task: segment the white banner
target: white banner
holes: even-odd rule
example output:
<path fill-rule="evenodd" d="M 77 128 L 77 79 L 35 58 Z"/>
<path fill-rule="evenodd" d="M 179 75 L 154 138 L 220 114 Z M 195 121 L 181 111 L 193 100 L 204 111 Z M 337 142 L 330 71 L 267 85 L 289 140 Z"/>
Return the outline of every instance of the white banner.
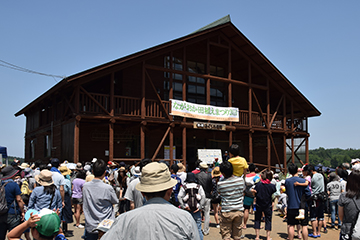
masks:
<path fill-rule="evenodd" d="M 200 119 L 218 121 L 222 121 L 239 122 L 239 112 L 238 108 L 232 107 L 222 107 L 207 105 L 196 104 L 178 100 L 170 99 L 171 103 L 171 115 Z"/>

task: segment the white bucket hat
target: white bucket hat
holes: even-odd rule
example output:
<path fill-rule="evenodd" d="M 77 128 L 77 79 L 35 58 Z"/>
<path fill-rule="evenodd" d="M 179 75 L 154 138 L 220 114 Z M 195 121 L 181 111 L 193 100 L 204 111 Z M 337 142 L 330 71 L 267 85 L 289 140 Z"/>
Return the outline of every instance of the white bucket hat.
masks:
<path fill-rule="evenodd" d="M 178 181 L 172 178 L 171 179 L 171 174 L 166 164 L 154 162 L 147 164 L 142 170 L 142 174 L 140 178 L 140 182 L 136 185 L 136 189 L 140 191 L 141 192 L 150 193 L 154 192 L 158 192 L 169 189 L 176 185 Z"/>

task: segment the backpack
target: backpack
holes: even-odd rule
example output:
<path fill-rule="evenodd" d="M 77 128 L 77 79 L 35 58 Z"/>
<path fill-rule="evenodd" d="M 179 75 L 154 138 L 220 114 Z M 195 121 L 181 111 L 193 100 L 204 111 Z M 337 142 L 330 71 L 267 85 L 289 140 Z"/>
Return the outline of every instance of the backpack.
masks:
<path fill-rule="evenodd" d="M 7 199 L 6 201 L 5 192 L 5 186 L 6 186 L 8 182 L 0 186 L 0 215 L 2 215 L 8 212 Z"/>
<path fill-rule="evenodd" d="M 22 182 L 21 189 L 21 195 L 30 195 L 31 193 L 31 191 L 30 191 L 28 182 L 25 180 Z"/>
<path fill-rule="evenodd" d="M 185 183 L 183 186 L 183 187 L 186 193 L 186 195 L 183 199 L 184 201 L 189 207 L 192 212 L 197 210 L 201 199 L 201 196 L 198 194 L 200 186 L 201 185 L 197 184 L 196 187 L 190 188 L 189 189 Z"/>
<path fill-rule="evenodd" d="M 353 240 L 354 239 L 360 239 L 360 214 L 359 214 L 360 212 L 359 207 L 358 207 L 354 197 L 353 199 L 355 206 L 357 210 L 356 222 L 353 222 L 351 228 L 350 234 Z"/>

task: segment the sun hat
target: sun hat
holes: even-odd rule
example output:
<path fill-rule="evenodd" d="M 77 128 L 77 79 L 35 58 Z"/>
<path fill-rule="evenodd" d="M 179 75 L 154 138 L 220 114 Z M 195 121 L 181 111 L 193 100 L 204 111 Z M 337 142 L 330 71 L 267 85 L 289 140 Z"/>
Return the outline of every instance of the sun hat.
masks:
<path fill-rule="evenodd" d="M 141 167 L 138 166 L 134 167 L 130 170 L 132 175 L 141 176 L 141 173 L 140 168 Z"/>
<path fill-rule="evenodd" d="M 48 171 L 50 170 L 45 169 L 41 171 L 40 174 L 36 175 L 35 178 L 36 182 L 43 186 L 49 186 L 54 183 L 52 177 L 52 172 Z"/>
<path fill-rule="evenodd" d="M 85 165 L 84 168 L 85 171 L 91 171 L 91 166 L 89 165 Z"/>
<path fill-rule="evenodd" d="M 63 176 L 70 175 L 71 174 L 71 170 L 66 166 L 61 166 L 59 169 L 59 170 Z"/>
<path fill-rule="evenodd" d="M 121 167 L 120 166 L 119 171 L 125 171 L 126 170 L 125 167 Z"/>
<path fill-rule="evenodd" d="M 80 162 L 76 164 L 76 170 L 83 170 L 82 163 L 81 164 Z"/>
<path fill-rule="evenodd" d="M 26 163 L 22 163 L 20 166 L 21 169 L 29 168 L 30 166 L 30 165 Z"/>
<path fill-rule="evenodd" d="M 49 237 L 53 236 L 57 233 L 59 232 L 60 223 L 61 223 L 59 216 L 53 211 L 49 209 L 43 209 L 39 212 L 38 216 L 41 217 L 39 221 L 35 223 L 37 224 L 36 229 L 41 235 Z"/>
<path fill-rule="evenodd" d="M 16 175 L 16 174 L 20 171 L 15 169 L 11 166 L 8 166 L 4 167 L 1 171 L 2 176 L 1 179 L 4 180 L 9 179 Z"/>
<path fill-rule="evenodd" d="M 100 222 L 96 228 L 92 230 L 92 232 L 97 231 L 107 232 L 111 227 L 114 221 L 110 219 L 104 219 L 104 220 Z"/>
<path fill-rule="evenodd" d="M 171 174 L 168 167 L 165 164 L 161 163 L 154 162 L 147 164 L 142 170 L 142 174 L 140 178 L 140 182 L 136 185 L 136 189 L 140 191 L 141 192 L 150 193 L 154 192 L 158 192 L 169 189 L 176 185 L 178 181 L 172 178 L 171 179 Z"/>
<path fill-rule="evenodd" d="M 205 162 L 201 162 L 199 165 L 200 168 L 207 169 L 208 168 L 208 164 Z"/>
<path fill-rule="evenodd" d="M 185 172 L 186 170 L 185 166 L 181 163 L 179 163 L 177 164 L 179 168 L 178 172 Z"/>
<path fill-rule="evenodd" d="M 215 167 L 212 171 L 211 174 L 212 178 L 216 177 L 220 177 L 221 175 L 220 168 L 219 167 Z"/>
<path fill-rule="evenodd" d="M 353 159 L 351 160 L 351 164 L 353 164 L 357 162 L 360 162 L 360 159 L 358 158 Z"/>

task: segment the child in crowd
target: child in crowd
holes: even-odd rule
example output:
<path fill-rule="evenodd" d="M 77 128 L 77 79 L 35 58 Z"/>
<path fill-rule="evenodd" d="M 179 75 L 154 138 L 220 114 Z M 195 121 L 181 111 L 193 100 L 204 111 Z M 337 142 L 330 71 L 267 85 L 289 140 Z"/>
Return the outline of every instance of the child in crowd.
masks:
<path fill-rule="evenodd" d="M 254 226 L 256 235 L 256 240 L 259 240 L 259 235 L 262 215 L 264 212 L 265 218 L 265 228 L 267 235 L 267 240 L 270 240 L 271 227 L 272 215 L 272 194 L 276 192 L 276 187 L 271 182 L 273 175 L 271 171 L 268 169 L 261 173 L 261 180 L 257 183 L 252 191 L 256 194 L 257 204 L 257 209 L 255 213 L 255 222 Z"/>
<path fill-rule="evenodd" d="M 10 231 L 7 235 L 9 240 L 20 240 L 21 235 L 27 228 L 31 228 L 31 233 L 34 239 L 41 240 L 47 240 L 51 239 L 60 240 L 66 240 L 65 236 L 64 236 L 60 227 L 60 219 L 58 215 L 54 212 L 48 209 L 42 209 L 38 215 L 31 214 L 30 218 Z"/>
<path fill-rule="evenodd" d="M 281 213 L 281 216 L 283 216 L 285 220 L 286 219 L 287 211 L 287 196 L 285 192 L 286 191 L 285 186 L 281 186 L 280 189 L 280 194 L 278 202 L 277 207 Z"/>
<path fill-rule="evenodd" d="M 239 145 L 235 144 L 232 144 L 230 147 L 229 151 L 230 153 L 230 158 L 228 161 L 232 164 L 233 168 L 233 175 L 241 177 L 244 173 L 247 168 L 248 170 L 248 165 L 245 159 L 245 158 L 239 156 L 240 152 L 240 148 Z"/>

